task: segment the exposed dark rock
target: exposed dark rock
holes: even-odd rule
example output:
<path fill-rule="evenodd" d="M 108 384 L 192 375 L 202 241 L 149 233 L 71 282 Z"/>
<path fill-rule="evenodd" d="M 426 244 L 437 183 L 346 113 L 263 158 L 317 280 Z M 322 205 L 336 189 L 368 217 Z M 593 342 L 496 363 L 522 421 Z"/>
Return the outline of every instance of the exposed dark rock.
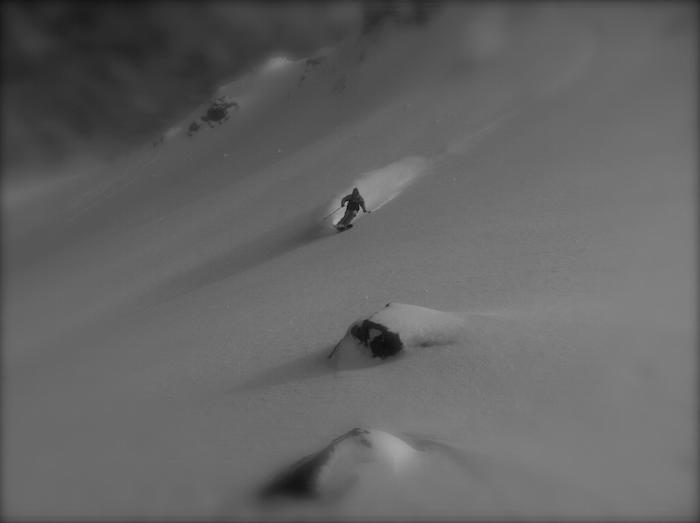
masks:
<path fill-rule="evenodd" d="M 399 334 L 391 331 L 384 325 L 368 320 L 364 320 L 360 323 L 356 324 L 351 327 L 350 333 L 371 350 L 373 359 L 375 356 L 383 359 L 396 354 L 402 350 L 404 346 L 400 338 Z"/>
<path fill-rule="evenodd" d="M 206 122 L 210 127 L 214 127 L 212 122 L 216 122 L 220 124 L 229 119 L 229 108 L 239 109 L 239 104 L 225 96 L 223 96 L 211 101 L 207 109 L 206 114 L 201 116 L 200 119 Z"/>

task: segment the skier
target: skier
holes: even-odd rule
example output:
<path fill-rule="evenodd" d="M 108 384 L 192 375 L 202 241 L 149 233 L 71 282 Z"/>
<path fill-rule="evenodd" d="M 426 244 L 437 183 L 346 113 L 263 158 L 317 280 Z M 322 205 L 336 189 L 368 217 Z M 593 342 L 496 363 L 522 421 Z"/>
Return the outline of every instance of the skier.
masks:
<path fill-rule="evenodd" d="M 360 194 L 358 189 L 355 187 L 352 193 L 344 197 L 341 201 L 341 208 L 347 203 L 345 214 L 341 220 L 335 225 L 340 231 L 351 226 L 351 222 L 356 216 L 360 208 L 366 213 L 371 212 L 366 209 L 364 199 Z"/>

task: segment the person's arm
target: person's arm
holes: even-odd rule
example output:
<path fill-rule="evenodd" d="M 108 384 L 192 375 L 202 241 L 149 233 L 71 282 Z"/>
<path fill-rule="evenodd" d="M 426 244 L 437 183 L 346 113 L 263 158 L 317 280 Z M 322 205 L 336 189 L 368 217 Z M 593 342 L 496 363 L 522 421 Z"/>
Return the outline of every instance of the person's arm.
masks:
<path fill-rule="evenodd" d="M 359 202 L 362 209 L 364 213 L 370 212 L 369 210 L 368 212 L 365 206 L 365 203 L 363 198 L 360 198 Z"/>
<path fill-rule="evenodd" d="M 341 201 L 341 207 L 343 207 L 350 198 L 349 194 L 348 196 L 345 196 Z"/>

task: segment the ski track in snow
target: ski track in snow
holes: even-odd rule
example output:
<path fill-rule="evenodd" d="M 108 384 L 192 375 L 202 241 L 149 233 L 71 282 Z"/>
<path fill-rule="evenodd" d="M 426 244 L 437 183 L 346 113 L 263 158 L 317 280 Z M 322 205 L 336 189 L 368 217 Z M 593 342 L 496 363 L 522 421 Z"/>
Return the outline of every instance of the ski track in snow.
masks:
<path fill-rule="evenodd" d="M 360 194 L 364 196 L 366 208 L 371 211 L 376 211 L 397 197 L 418 179 L 429 171 L 430 164 L 429 160 L 421 156 L 408 156 L 378 169 L 370 171 L 361 175 L 345 188 L 335 195 L 324 210 L 323 216 L 330 216 L 330 221 L 334 224 L 344 215 L 344 208 L 338 208 L 339 203 L 344 196 L 351 193 L 354 187 L 358 187 Z M 360 219 L 363 213 L 360 211 L 354 221 Z"/>
<path fill-rule="evenodd" d="M 379 209 L 399 196 L 422 176 L 430 173 L 437 164 L 450 156 L 467 153 L 469 149 L 500 128 L 503 124 L 517 116 L 523 109 L 522 103 L 516 107 L 502 112 L 476 130 L 449 142 L 442 151 L 429 158 L 415 155 L 405 157 L 380 168 L 361 174 L 349 185 L 335 195 L 325 208 L 321 221 L 329 218 L 332 225 L 338 222 L 344 213 L 344 208 L 338 208 L 339 201 L 357 187 L 364 198 L 368 210 L 374 211 Z M 579 42 L 572 54 L 570 62 L 543 82 L 540 89 L 533 96 L 534 100 L 553 96 L 570 87 L 585 74 L 593 59 L 597 48 L 597 41 L 591 30 L 581 33 Z M 359 212 L 354 221 L 360 220 L 364 213 Z"/>
<path fill-rule="evenodd" d="M 328 202 L 319 218 L 320 222 L 328 221 L 329 225 L 334 226 L 342 217 L 345 211 L 338 206 L 343 197 L 350 194 L 355 186 L 364 198 L 366 207 L 370 211 L 377 211 L 398 197 L 421 178 L 434 172 L 434 167 L 450 155 L 463 154 L 471 147 L 496 130 L 505 122 L 517 115 L 520 110 L 514 109 L 501 114 L 481 127 L 477 130 L 449 143 L 442 152 L 430 157 L 411 155 L 390 163 L 383 167 L 361 174 Z M 364 213 L 360 210 L 354 220 L 355 223 L 362 218 Z"/>

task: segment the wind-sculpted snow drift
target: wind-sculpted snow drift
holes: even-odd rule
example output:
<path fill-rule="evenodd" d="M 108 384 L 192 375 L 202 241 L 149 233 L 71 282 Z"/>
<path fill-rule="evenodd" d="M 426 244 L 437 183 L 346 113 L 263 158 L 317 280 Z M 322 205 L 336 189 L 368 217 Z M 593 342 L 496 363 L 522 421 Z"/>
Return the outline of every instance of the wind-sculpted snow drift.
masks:
<path fill-rule="evenodd" d="M 509 475 L 522 477 L 524 471 L 515 463 L 499 460 L 469 449 L 456 446 L 438 437 L 399 432 L 393 433 L 371 427 L 357 427 L 338 437 L 325 447 L 294 462 L 265 482 L 257 493 L 259 501 L 265 502 L 266 516 L 273 516 L 281 508 L 288 514 L 296 508 L 295 516 L 303 518 L 315 514 L 315 509 L 332 504 L 343 508 L 346 515 L 361 516 L 382 514 L 381 506 L 391 506 L 391 514 L 416 515 L 413 511 L 417 500 L 424 500 L 426 495 L 444 510 L 434 512 L 449 515 L 457 507 L 463 506 L 468 495 L 464 490 L 466 486 L 498 496 L 506 502 L 508 497 L 492 483 L 492 475 L 498 471 L 507 471 Z"/>
<path fill-rule="evenodd" d="M 366 465 L 372 465 L 396 475 L 400 474 L 414 463 L 418 451 L 402 439 L 381 430 L 360 428 L 355 428 L 335 439 L 327 446 L 321 450 L 305 457 L 290 466 L 263 488 L 260 495 L 266 499 L 276 497 L 321 498 L 340 495 L 357 481 L 363 469 L 367 470 Z"/>
<path fill-rule="evenodd" d="M 356 321 L 349 327 L 345 335 L 334 348 L 329 357 L 338 369 L 358 368 L 378 363 L 385 359 L 399 355 L 402 351 L 411 350 L 415 348 L 449 344 L 457 340 L 463 328 L 463 321 L 453 314 L 419 306 L 397 303 L 388 303 L 385 308 L 370 316 Z"/>
<path fill-rule="evenodd" d="M 324 215 L 331 213 L 330 223 L 336 223 L 342 216 L 345 210 L 337 208 L 341 199 L 352 191 L 354 187 L 358 188 L 364 199 L 368 210 L 377 210 L 398 196 L 420 177 L 428 172 L 429 162 L 426 158 L 419 156 L 409 156 L 391 163 L 381 168 L 362 174 L 349 186 L 339 193 L 330 201 L 325 210 Z M 355 221 L 361 217 L 363 213 L 359 213 Z"/>

